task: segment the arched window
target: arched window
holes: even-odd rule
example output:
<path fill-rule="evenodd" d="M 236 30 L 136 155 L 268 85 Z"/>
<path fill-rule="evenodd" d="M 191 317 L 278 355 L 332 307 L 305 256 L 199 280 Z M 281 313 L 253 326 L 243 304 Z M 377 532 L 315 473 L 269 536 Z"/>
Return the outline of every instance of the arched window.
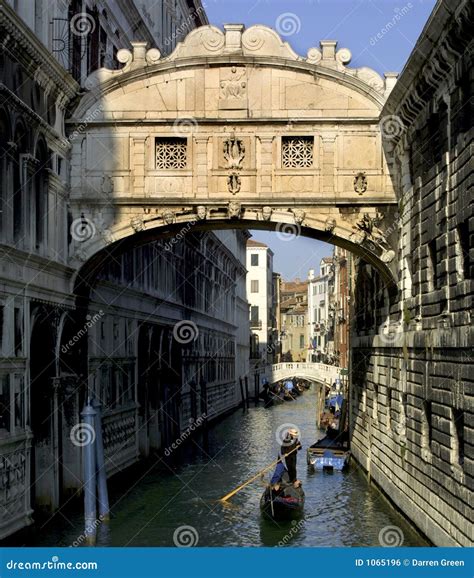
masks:
<path fill-rule="evenodd" d="M 6 219 L 8 181 L 9 155 L 9 147 L 8 143 L 11 139 L 9 121 L 5 111 L 0 111 L 0 235 L 4 238 L 4 234 Z"/>
<path fill-rule="evenodd" d="M 35 235 L 35 245 L 36 249 L 40 249 L 44 242 L 46 237 L 48 221 L 48 199 L 47 176 L 47 169 L 49 164 L 49 160 L 47 147 L 44 141 L 40 140 L 38 143 L 35 156 L 37 163 L 35 167 L 34 184 L 34 213 Z"/>
<path fill-rule="evenodd" d="M 15 149 L 13 163 L 13 178 L 11 194 L 13 211 L 13 239 L 15 243 L 20 243 L 25 232 L 23 211 L 24 209 L 24 182 L 23 155 L 28 152 L 28 144 L 26 131 L 23 125 L 19 125 L 16 130 L 14 140 Z"/>

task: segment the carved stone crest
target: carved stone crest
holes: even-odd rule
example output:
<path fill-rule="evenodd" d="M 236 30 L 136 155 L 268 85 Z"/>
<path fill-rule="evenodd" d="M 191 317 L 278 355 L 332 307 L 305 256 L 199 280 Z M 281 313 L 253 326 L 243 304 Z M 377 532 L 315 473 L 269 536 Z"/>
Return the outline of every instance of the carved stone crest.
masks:
<path fill-rule="evenodd" d="M 102 177 L 101 186 L 101 192 L 106 195 L 110 195 L 114 190 L 114 184 L 112 179 L 109 175 L 105 175 Z"/>
<path fill-rule="evenodd" d="M 367 190 L 367 181 L 366 174 L 363 172 L 359 172 L 355 177 L 353 183 L 354 187 L 354 191 L 361 195 Z"/>
<path fill-rule="evenodd" d="M 234 171 L 227 178 L 227 184 L 229 192 L 234 195 L 238 193 L 240 191 L 241 187 L 241 181 L 240 177 L 238 173 Z"/>
<path fill-rule="evenodd" d="M 227 214 L 229 219 L 241 218 L 242 208 L 241 204 L 235 201 L 230 201 L 228 205 Z"/>
<path fill-rule="evenodd" d="M 222 80 L 220 84 L 222 98 L 227 99 L 240 99 L 245 97 L 247 84 L 244 78 L 246 70 L 244 68 L 238 71 L 234 65 L 231 69 L 231 73 L 229 77 Z"/>
<path fill-rule="evenodd" d="M 224 141 L 223 147 L 224 157 L 227 162 L 227 168 L 232 169 L 242 169 L 242 162 L 245 156 L 245 147 L 242 140 L 238 139 L 233 134 L 231 137 Z"/>

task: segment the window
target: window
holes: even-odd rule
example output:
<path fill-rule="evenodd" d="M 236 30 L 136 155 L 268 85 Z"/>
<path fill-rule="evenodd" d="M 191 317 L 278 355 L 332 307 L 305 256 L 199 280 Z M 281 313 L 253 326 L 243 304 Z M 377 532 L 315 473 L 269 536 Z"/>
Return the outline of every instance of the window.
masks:
<path fill-rule="evenodd" d="M 428 265 L 429 281 L 431 290 L 438 289 L 437 266 L 437 262 L 436 239 L 428 243 Z"/>
<path fill-rule="evenodd" d="M 313 137 L 296 137 L 282 137 L 282 166 L 286 168 L 308 168 L 313 166 L 313 155 L 314 141 Z"/>
<path fill-rule="evenodd" d="M 456 266 L 459 277 L 463 279 L 471 279 L 471 273 L 470 245 L 469 225 L 468 220 L 466 220 L 459 224 L 455 230 L 456 250 Z"/>
<path fill-rule="evenodd" d="M 257 306 L 251 306 L 250 311 L 250 324 L 252 328 L 258 328 L 262 325 L 261 324 L 259 320 L 259 307 Z"/>
<path fill-rule="evenodd" d="M 423 446 L 431 449 L 432 437 L 432 406 L 431 401 L 425 400 L 423 402 L 422 429 Z"/>
<path fill-rule="evenodd" d="M 251 266 L 258 266 L 259 262 L 259 255 L 254 253 L 255 254 L 251 254 Z"/>
<path fill-rule="evenodd" d="M 155 140 L 156 166 L 157 169 L 184 169 L 187 165 L 187 138 L 164 137 L 160 137 Z"/>
<path fill-rule="evenodd" d="M 251 280 L 251 293 L 258 293 L 259 291 L 259 281 L 257 280 Z"/>
<path fill-rule="evenodd" d="M 11 429 L 11 418 L 10 413 L 11 409 L 11 398 L 10 381 L 10 377 L 7 373 L 6 375 L 0 375 L 0 430 L 6 430 L 8 433 Z"/>
<path fill-rule="evenodd" d="M 15 356 L 19 356 L 21 353 L 23 348 L 22 345 L 22 335 L 23 331 L 22 324 L 22 316 L 20 308 L 14 308 L 14 350 Z"/>
<path fill-rule="evenodd" d="M 300 342 L 299 347 L 300 349 L 304 349 L 305 347 L 305 339 L 304 335 L 300 335 Z"/>
<path fill-rule="evenodd" d="M 464 412 L 459 409 L 452 409 L 453 431 L 454 436 L 453 441 L 453 462 L 458 464 L 462 466 L 464 463 Z"/>

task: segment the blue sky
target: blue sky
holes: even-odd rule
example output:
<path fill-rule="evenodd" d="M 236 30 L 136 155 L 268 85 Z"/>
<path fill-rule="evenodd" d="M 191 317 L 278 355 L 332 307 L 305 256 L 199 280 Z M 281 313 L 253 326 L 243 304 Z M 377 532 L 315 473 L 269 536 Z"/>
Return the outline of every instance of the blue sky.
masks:
<path fill-rule="evenodd" d="M 434 0 L 223 0 L 202 0 L 211 23 L 220 26 L 225 23 L 244 23 L 247 27 L 256 24 L 263 24 L 289 34 L 283 37 L 298 54 L 305 55 L 310 47 L 319 46 L 319 40 L 338 40 L 338 48 L 349 48 L 352 53 L 351 67 L 369 66 L 380 73 L 401 71 L 435 4 Z M 305 279 L 310 268 L 318 269 L 321 257 L 332 254 L 332 246 L 315 240 L 299 237 L 289 242 L 278 238 L 275 233 L 252 231 L 254 238 L 268 244 L 275 253 L 274 268 L 288 280 L 298 277 Z M 388 22 L 395 23 L 387 32 L 383 32 Z"/>

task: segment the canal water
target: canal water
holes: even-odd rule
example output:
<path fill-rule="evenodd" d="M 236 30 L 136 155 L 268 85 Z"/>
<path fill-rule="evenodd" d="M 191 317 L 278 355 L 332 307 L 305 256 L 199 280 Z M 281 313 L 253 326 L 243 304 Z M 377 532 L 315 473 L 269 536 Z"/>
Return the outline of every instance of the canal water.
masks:
<path fill-rule="evenodd" d="M 252 407 L 246 412 L 239 410 L 215 425 L 208 432 L 207 440 L 198 439 L 182 451 L 177 465 L 160 461 L 159 465 L 130 469 L 110 485 L 111 521 L 99 527 L 97 545 L 102 546 L 172 546 L 179 543 L 203 546 L 379 546 L 380 532 L 392 532 L 398 545 L 402 538 L 404 546 L 426 546 L 426 542 L 367 480 L 362 471 L 353 463 L 348 471 L 331 473 L 310 471 L 306 463 L 305 448 L 323 435 L 315 426 L 316 393 L 310 390 L 293 402 L 287 402 L 271 408 Z M 276 522 L 263 518 L 258 508 L 263 486 L 258 480 L 245 488 L 224 505 L 218 499 L 273 461 L 277 455 L 282 432 L 291 425 L 300 429 L 303 448 L 298 455 L 298 476 L 302 481 L 306 496 L 304 517 L 300 521 Z M 64 509 L 49 522 L 38 529 L 29 544 L 41 546 L 67 546 L 81 544 L 83 528 L 79 508 L 77 503 L 74 509 Z"/>

